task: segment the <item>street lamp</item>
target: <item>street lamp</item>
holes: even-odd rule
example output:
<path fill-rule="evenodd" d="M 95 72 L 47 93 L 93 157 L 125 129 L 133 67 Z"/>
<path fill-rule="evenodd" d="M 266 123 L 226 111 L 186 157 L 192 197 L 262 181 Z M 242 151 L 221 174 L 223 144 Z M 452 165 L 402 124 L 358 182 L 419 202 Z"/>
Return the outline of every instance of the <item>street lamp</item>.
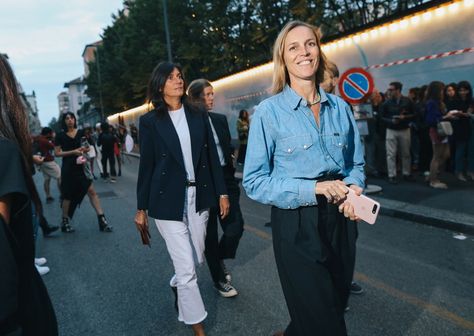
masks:
<path fill-rule="evenodd" d="M 163 8 L 164 22 L 166 39 L 167 43 L 168 61 L 172 63 L 171 45 L 170 37 L 169 32 L 168 22 L 167 9 L 167 5 L 166 0 L 162 0 L 163 4 Z"/>

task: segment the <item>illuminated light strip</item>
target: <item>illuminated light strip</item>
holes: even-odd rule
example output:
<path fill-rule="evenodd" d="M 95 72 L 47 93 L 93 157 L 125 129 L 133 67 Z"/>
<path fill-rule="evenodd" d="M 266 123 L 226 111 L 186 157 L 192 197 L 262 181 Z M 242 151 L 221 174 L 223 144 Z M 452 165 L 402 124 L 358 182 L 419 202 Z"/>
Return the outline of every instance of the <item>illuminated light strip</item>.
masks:
<path fill-rule="evenodd" d="M 474 47 L 470 48 L 468 48 L 447 52 L 425 56 L 414 58 L 396 61 L 391 62 L 382 64 L 372 65 L 368 67 L 365 68 L 367 69 L 376 69 L 381 68 L 410 63 L 427 60 L 442 58 L 450 56 L 457 55 L 474 52 Z"/>
<path fill-rule="evenodd" d="M 225 102 L 231 102 L 238 101 L 253 97 L 261 96 L 263 95 L 271 92 L 271 88 L 268 88 L 268 89 L 255 93 L 244 95 L 239 96 L 226 99 Z"/>
<path fill-rule="evenodd" d="M 128 117 L 132 115 L 139 114 L 143 114 L 147 112 L 151 109 L 151 105 L 149 104 L 144 104 L 142 105 L 134 108 L 121 112 L 114 114 L 108 117 L 107 118 L 108 121 L 112 122 L 120 117 Z"/>
<path fill-rule="evenodd" d="M 460 8 L 459 5 L 462 3 L 465 7 L 469 8 L 474 5 L 474 0 L 458 0 L 447 4 L 414 13 L 398 19 L 371 28 L 330 42 L 328 44 L 333 46 L 334 48 L 340 48 L 345 46 L 346 42 L 348 47 L 351 43 L 351 40 L 354 36 L 366 33 L 370 33 L 370 36 L 374 38 L 389 33 L 388 27 L 392 24 L 401 22 L 408 19 L 414 25 L 421 23 L 422 19 L 425 21 L 431 20 L 437 9 L 449 7 L 449 12 L 452 14 Z M 221 87 L 234 83 L 240 80 L 244 80 L 250 77 L 256 76 L 264 72 L 271 71 L 273 68 L 273 62 L 271 62 L 222 78 L 211 83 L 217 91 Z M 134 109 L 143 108 L 146 113 L 145 105 L 133 109 L 121 112 L 108 117 L 109 120 L 113 120 L 121 116 L 129 116 L 129 111 L 134 111 L 133 114 L 140 113 Z M 366 69 L 372 69 L 401 64 L 405 63 L 391 62 L 391 63 L 370 66 Z M 410 63 L 430 58 L 415 59 L 405 62 Z M 472 52 L 471 47 L 468 51 L 463 52 Z M 401 25 L 405 28 L 405 23 Z M 327 44 L 323 44 L 322 47 L 326 45 Z"/>

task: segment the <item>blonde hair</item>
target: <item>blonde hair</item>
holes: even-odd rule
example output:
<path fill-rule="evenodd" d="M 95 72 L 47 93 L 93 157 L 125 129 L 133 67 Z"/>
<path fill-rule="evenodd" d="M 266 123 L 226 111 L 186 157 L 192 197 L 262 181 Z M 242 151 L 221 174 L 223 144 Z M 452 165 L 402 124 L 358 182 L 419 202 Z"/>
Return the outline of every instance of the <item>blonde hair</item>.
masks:
<path fill-rule="evenodd" d="M 316 74 L 316 84 L 322 83 L 324 80 L 324 73 L 326 70 L 326 66 L 327 60 L 321 48 L 320 37 L 321 39 L 321 32 L 319 28 L 313 25 L 300 21 L 295 20 L 287 23 L 280 32 L 275 41 L 273 48 L 273 58 L 274 66 L 273 75 L 272 92 L 275 94 L 281 92 L 286 84 L 290 84 L 289 75 L 284 60 L 284 46 L 287 35 L 292 30 L 297 27 L 303 26 L 312 30 L 316 38 L 319 52 L 319 62 Z"/>

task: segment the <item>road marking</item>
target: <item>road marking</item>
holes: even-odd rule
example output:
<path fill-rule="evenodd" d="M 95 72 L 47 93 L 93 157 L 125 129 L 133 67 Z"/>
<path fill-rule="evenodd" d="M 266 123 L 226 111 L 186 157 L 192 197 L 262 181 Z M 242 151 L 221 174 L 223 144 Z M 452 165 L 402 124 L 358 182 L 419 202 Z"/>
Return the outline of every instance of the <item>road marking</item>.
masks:
<path fill-rule="evenodd" d="M 364 274 L 357 272 L 355 272 L 354 276 L 356 280 L 363 282 L 371 286 L 381 290 L 393 297 L 409 303 L 417 307 L 430 312 L 435 315 L 443 319 L 451 322 L 465 329 L 470 330 L 474 330 L 474 322 L 465 319 L 445 309 L 424 301 L 414 296 L 409 294 L 390 286 L 379 280 L 371 278 Z"/>
<path fill-rule="evenodd" d="M 244 228 L 245 230 L 253 233 L 259 237 L 268 240 L 272 240 L 272 236 L 266 232 L 262 230 L 258 229 L 248 225 L 244 225 Z"/>
<path fill-rule="evenodd" d="M 379 280 L 370 277 L 360 272 L 355 272 L 354 277 L 357 280 L 370 286 L 381 290 L 392 297 L 399 299 L 421 309 L 429 312 L 464 329 L 470 330 L 474 330 L 474 322 L 467 320 L 445 309 L 424 301 L 421 299 L 390 286 Z M 272 240 L 271 234 L 247 224 L 244 226 L 245 230 L 253 233 L 259 237 L 266 240 Z"/>

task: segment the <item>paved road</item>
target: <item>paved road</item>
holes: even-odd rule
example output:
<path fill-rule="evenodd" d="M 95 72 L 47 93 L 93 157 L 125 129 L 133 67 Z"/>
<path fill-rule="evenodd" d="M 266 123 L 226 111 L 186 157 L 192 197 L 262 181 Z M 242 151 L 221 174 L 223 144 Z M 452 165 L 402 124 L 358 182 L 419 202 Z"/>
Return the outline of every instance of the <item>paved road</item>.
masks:
<path fill-rule="evenodd" d="M 173 306 L 173 299 L 168 284 L 172 268 L 165 246 L 156 229 L 152 227 L 152 249 L 142 246 L 133 223 L 135 204 L 135 185 L 137 170 L 137 158 L 123 168 L 123 175 L 115 185 L 97 181 L 95 185 L 102 198 L 102 203 L 109 220 L 116 230 L 112 234 L 99 232 L 96 217 L 87 199 L 83 203 L 74 220 L 75 234 L 59 234 L 47 239 L 40 238 L 38 244 L 39 254 L 48 258 L 51 272 L 44 277 L 57 313 L 61 335 L 103 335 L 112 336 L 191 335 L 191 330 L 178 322 Z M 360 223 L 356 278 L 365 289 L 365 294 L 351 297 L 350 311 L 345 315 L 350 336 L 375 335 L 440 335 L 447 336 L 474 335 L 474 238 L 469 236 L 464 240 L 454 239 L 451 231 L 382 216 L 375 226 Z M 263 225 L 269 218 L 269 208 L 258 204 L 243 196 L 242 205 L 247 228 L 236 260 L 228 263 L 240 295 L 234 299 L 222 299 L 213 288 L 206 265 L 199 268 L 198 274 L 201 290 L 209 315 L 205 325 L 209 335 L 253 336 L 268 335 L 286 325 L 288 317 L 276 271 L 271 243 L 271 231 Z M 47 218 L 52 222 L 59 222 L 60 212 L 58 204 L 45 205 Z M 37 175 L 38 185 L 42 182 L 42 177 Z"/>

